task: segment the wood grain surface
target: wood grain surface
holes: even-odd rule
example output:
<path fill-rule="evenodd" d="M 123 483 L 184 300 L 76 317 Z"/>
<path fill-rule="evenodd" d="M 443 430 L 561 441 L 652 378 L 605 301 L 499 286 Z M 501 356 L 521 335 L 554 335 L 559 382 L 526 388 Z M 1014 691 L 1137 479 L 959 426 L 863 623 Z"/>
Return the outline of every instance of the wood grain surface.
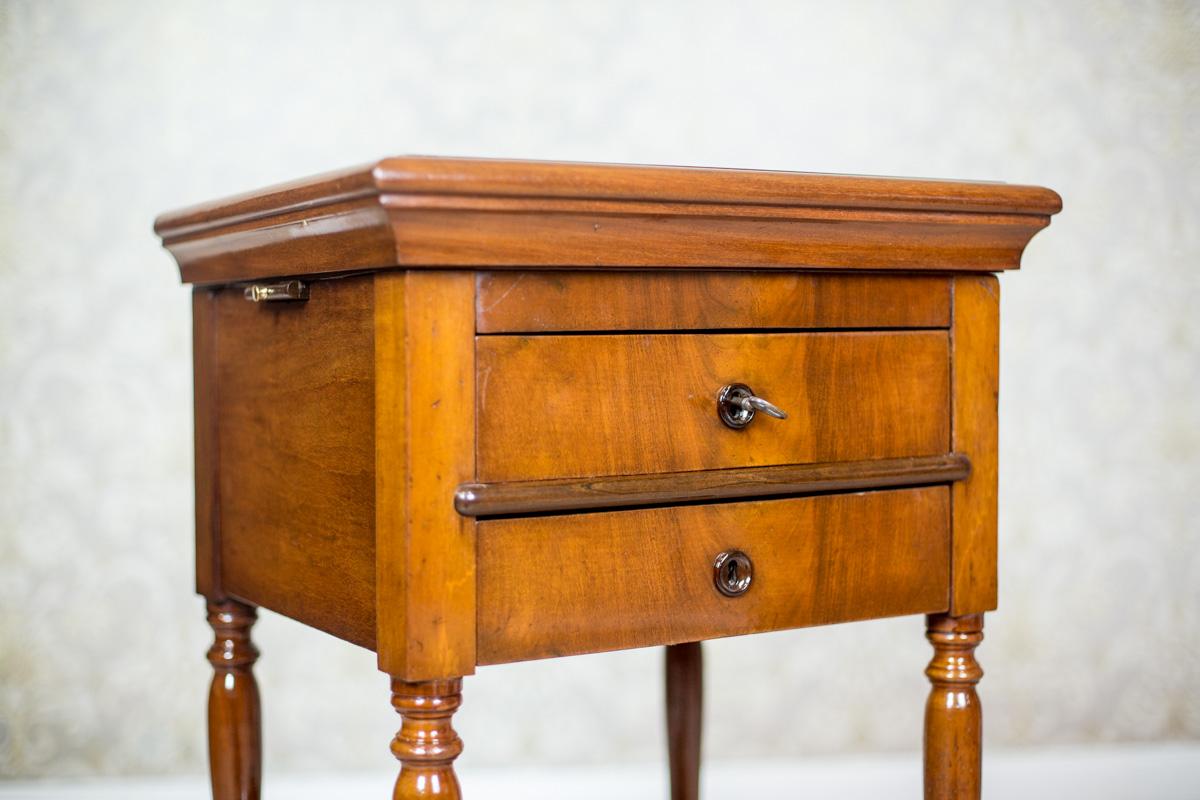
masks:
<path fill-rule="evenodd" d="M 952 582 L 951 613 L 960 616 L 996 609 L 998 600 L 998 580 L 997 575 L 999 332 L 999 281 L 993 276 L 961 276 L 954 279 L 954 317 L 951 338 L 953 364 L 952 399 L 952 441 L 954 449 L 967 455 L 973 464 L 972 475 L 952 488 Z"/>
<path fill-rule="evenodd" d="M 243 221 L 216 229 L 169 240 L 167 247 L 183 269 L 186 281 L 201 284 L 220 284 L 286 275 L 312 275 L 360 272 L 367 268 L 387 267 L 395 262 L 395 245 L 388 215 L 375 198 L 365 198 L 287 213 L 265 221 Z"/>
<path fill-rule="evenodd" d="M 453 763 L 463 749 L 463 742 L 453 727 L 452 717 L 461 704 L 462 680 L 458 678 L 420 682 L 406 682 L 392 677 L 392 707 L 401 717 L 403 723 L 391 742 L 391 751 L 401 763 L 401 769 L 394 785 L 393 800 L 461 800 L 461 791 Z"/>
<path fill-rule="evenodd" d="M 220 551 L 220 522 L 217 400 L 219 389 L 217 377 L 217 291 L 197 287 L 192 294 L 193 340 L 194 481 L 195 559 L 196 591 L 210 600 L 222 600 L 224 596 L 221 586 L 219 557 Z"/>
<path fill-rule="evenodd" d="M 696 640 L 730 635 L 905 614 L 944 611 L 948 604 L 949 489 L 939 486 L 922 488 L 739 503 L 482 521 L 478 524 L 479 664 L 487 664 Z M 752 559 L 754 571 L 750 590 L 738 597 L 724 597 L 713 586 L 713 560 L 726 549 L 741 549 Z"/>
<path fill-rule="evenodd" d="M 375 329 L 374 334 L 376 475 L 378 646 L 380 668 L 399 680 L 414 681 L 459 677 L 473 672 L 475 664 L 475 522 L 456 513 L 452 501 L 456 487 L 474 476 L 474 276 L 467 272 L 382 273 L 375 276 Z"/>
<path fill-rule="evenodd" d="M 936 328 L 950 325 L 950 279 L 944 276 L 835 275 L 773 272 L 569 272 L 489 271 L 478 274 L 477 329 L 480 333 L 523 333 L 685 329 Z"/>
<path fill-rule="evenodd" d="M 888 208 L 909 210 L 1052 214 L 1061 209 L 1061 197 L 1045 188 L 1000 183 L 819 173 L 599 163 L 401 156 L 309 177 L 161 214 L 154 223 L 158 233 L 192 234 L 216 226 L 248 221 L 378 194 L 451 196 L 575 198 L 788 206 Z"/>
<path fill-rule="evenodd" d="M 208 601 L 207 618 L 214 633 L 214 641 L 206 655 L 214 671 L 208 698 L 208 745 L 211 788 L 214 800 L 259 800 L 263 759 L 261 702 L 253 667 L 260 654 L 251 639 L 251 629 L 257 618 L 255 608 L 233 600 Z"/>
<path fill-rule="evenodd" d="M 225 592 L 369 648 L 375 643 L 374 426 L 373 414 L 372 279 L 368 276 L 314 283 L 308 303 L 247 303 L 239 290 L 223 290 L 216 295 L 217 395 L 221 578 Z"/>
<path fill-rule="evenodd" d="M 616 475 L 945 454 L 949 450 L 948 339 L 942 330 L 880 333 L 657 334 L 600 336 L 489 336 L 477 338 L 478 388 L 477 474 L 480 482 Z M 744 430 L 728 429 L 718 418 L 716 400 L 722 386 L 740 381 L 789 413 L 787 421 L 760 415 Z"/>
<path fill-rule="evenodd" d="M 547 200 L 445 199 L 384 195 L 380 200 L 389 211 L 399 266 L 414 268 L 463 265 L 500 267 L 677 268 L 992 271 L 1016 268 L 1025 245 L 1047 223 L 1047 217 L 1012 214 L 902 212 L 867 209 L 821 209 L 620 202 Z"/>
<path fill-rule="evenodd" d="M 738 170 L 407 157 L 392 159 L 163 214 L 154 225 L 188 282 L 213 283 L 247 280 L 272 274 L 316 274 L 391 267 L 682 267 L 947 270 L 988 271 L 1016 268 L 1025 245 L 1062 205 L 1058 194 L 1043 188 L 1002 184 Z"/>

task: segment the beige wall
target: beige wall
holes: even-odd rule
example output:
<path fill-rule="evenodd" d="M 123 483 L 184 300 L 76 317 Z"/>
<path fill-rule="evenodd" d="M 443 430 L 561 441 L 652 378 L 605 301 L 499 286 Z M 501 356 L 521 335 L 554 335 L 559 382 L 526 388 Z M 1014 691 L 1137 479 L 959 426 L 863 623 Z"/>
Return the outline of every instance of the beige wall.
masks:
<path fill-rule="evenodd" d="M 184 203 L 388 154 L 404 152 L 647 162 L 998 179 L 1042 183 L 1062 192 L 1067 210 L 1029 248 L 1023 271 L 1003 278 L 1002 600 L 980 652 L 989 743 L 1008 745 L 1200 737 L 1200 197 L 1200 15 L 1197 4 L 1028 2 L 401 3 L 1 2 L 0 18 L 0 776 L 200 771 L 208 630 L 191 587 L 191 463 L 188 294 L 149 230 L 155 212 Z M 716 642 L 709 646 L 709 756 L 773 756 L 918 748 L 927 650 L 917 618 Z M 649 650 L 483 670 L 468 682 L 459 724 L 471 763 L 661 758 L 660 652 Z M 259 627 L 269 770 L 384 766 L 394 721 L 371 656 L 266 613 Z"/>

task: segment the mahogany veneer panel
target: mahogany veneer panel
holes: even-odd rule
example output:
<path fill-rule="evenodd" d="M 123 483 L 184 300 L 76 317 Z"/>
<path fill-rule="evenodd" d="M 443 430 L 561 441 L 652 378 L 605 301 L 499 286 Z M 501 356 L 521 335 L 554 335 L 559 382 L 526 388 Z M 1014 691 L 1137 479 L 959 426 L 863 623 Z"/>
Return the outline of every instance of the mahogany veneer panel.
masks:
<path fill-rule="evenodd" d="M 195 561 L 196 591 L 207 597 L 218 597 L 220 582 L 217 533 L 219 516 L 219 470 L 217 443 L 218 434 L 216 384 L 217 359 L 216 340 L 217 301 L 221 290 L 195 288 L 192 297 L 193 331 L 193 385 L 194 407 Z"/>
<path fill-rule="evenodd" d="M 477 475 L 480 482 L 648 473 L 943 454 L 949 451 L 949 345 L 944 331 L 905 331 L 884 333 L 808 333 L 491 336 L 477 337 L 478 392 Z M 716 398 L 722 386 L 741 381 L 789 413 L 786 422 L 762 417 L 743 430 L 725 428 L 716 414 Z"/>
<path fill-rule="evenodd" d="M 217 455 L 219 466 L 219 559 L 222 590 L 369 648 L 375 644 L 374 421 L 372 278 L 367 276 L 314 284 L 309 303 L 251 304 L 236 290 L 220 291 L 216 297 L 216 381 Z"/>
<path fill-rule="evenodd" d="M 478 525 L 478 654 L 481 665 L 643 646 L 896 615 L 944 611 L 949 601 L 949 489 L 938 487 L 685 507 L 481 521 Z M 754 563 L 751 588 L 739 597 L 724 597 L 713 586 L 713 560 L 727 549 L 742 549 Z"/>
<path fill-rule="evenodd" d="M 746 328 L 769 329 L 848 328 L 919 328 L 948 327 L 950 320 L 950 279 L 943 276 L 829 275 L 809 273 L 718 272 L 509 272 L 480 272 L 477 295 L 477 330 L 481 333 L 533 333 L 544 332 Z"/>

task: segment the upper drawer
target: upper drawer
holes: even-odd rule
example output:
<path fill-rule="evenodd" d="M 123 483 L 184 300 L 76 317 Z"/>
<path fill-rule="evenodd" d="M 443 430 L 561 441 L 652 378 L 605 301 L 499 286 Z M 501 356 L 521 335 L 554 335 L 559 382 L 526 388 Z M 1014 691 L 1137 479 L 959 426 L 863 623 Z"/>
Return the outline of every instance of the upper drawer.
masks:
<path fill-rule="evenodd" d="M 648 473 L 941 454 L 949 450 L 949 355 L 947 334 L 942 331 L 889 332 L 495 336 L 477 336 L 477 478 L 483 482 Z M 758 415 L 748 427 L 737 431 L 722 424 L 716 408 L 719 390 L 731 383 L 742 383 L 789 413 L 785 421 Z"/>
<path fill-rule="evenodd" d="M 893 328 L 948 328 L 950 317 L 950 283 L 946 276 L 829 274 L 786 272 L 655 271 L 651 272 L 507 272 L 479 272 L 477 281 L 476 324 L 479 333 L 519 333 L 654 330 Z"/>

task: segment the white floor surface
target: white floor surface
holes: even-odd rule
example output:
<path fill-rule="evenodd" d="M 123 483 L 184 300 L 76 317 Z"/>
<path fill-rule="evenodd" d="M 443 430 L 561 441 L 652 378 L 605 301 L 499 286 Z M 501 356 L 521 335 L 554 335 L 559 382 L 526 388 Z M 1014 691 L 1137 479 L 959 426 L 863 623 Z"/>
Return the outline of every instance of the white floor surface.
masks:
<path fill-rule="evenodd" d="M 984 796 L 993 800 L 1059 800 L 1078 797 L 1093 800 L 1200 800 L 1200 742 L 1161 745 L 1100 747 L 1030 751 L 988 751 L 985 762 Z M 851 800 L 862 798 L 920 798 L 920 765 L 917 753 L 780 762 L 714 761 L 704 769 L 703 796 L 708 800 L 736 800 L 762 797 Z M 532 800 L 574 798 L 581 800 L 665 800 L 667 776 L 659 764 L 459 770 L 465 796 L 471 800 Z M 198 776 L 190 778 L 27 782 L 0 781 L 0 800 L 205 800 L 208 796 L 206 780 Z M 394 773 L 382 770 L 376 773 L 266 775 L 263 792 L 265 800 L 379 800 L 389 797 Z"/>

